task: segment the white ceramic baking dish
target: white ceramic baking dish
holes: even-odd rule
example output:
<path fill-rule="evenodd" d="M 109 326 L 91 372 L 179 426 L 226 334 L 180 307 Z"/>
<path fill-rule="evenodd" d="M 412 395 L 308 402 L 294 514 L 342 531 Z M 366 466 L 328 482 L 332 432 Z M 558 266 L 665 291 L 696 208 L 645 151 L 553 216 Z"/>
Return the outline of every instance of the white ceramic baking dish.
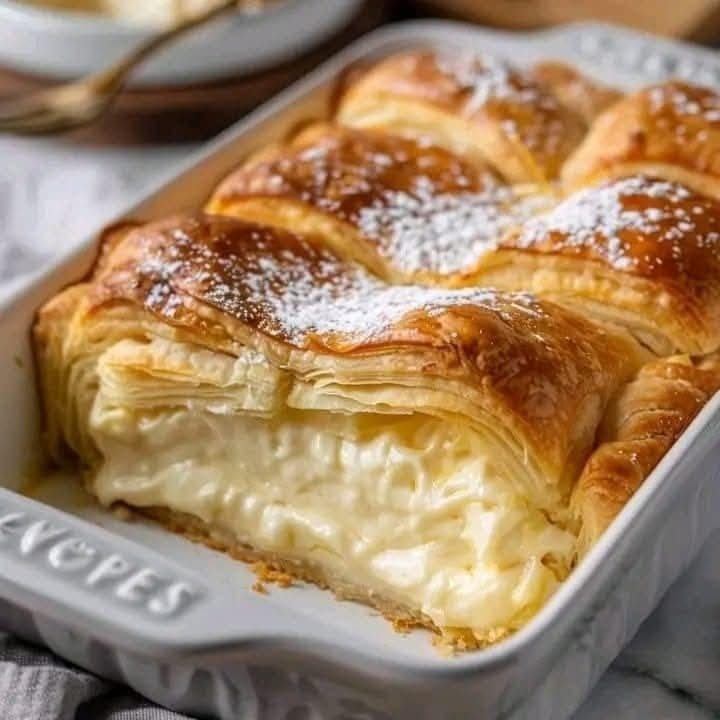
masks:
<path fill-rule="evenodd" d="M 88 269 L 95 250 L 91 239 L 0 309 L 0 456 L 4 462 L 0 493 L 0 624 L 101 675 L 120 680 L 162 704 L 197 715 L 234 719 L 277 718 L 398 719 L 430 720 L 507 717 L 557 720 L 569 716 L 720 521 L 720 471 L 716 459 L 720 444 L 720 396 L 708 404 L 589 555 L 535 619 L 513 637 L 485 651 L 446 658 L 437 653 L 424 632 L 401 637 L 368 608 L 338 601 L 311 586 L 272 590 L 267 598 L 249 590 L 255 578 L 244 565 L 143 523 L 126 523 L 75 498 L 74 482 L 57 485 L 38 502 L 17 493 L 37 450 L 38 418 L 27 333 L 36 307 L 46 298 Z M 553 57 L 569 61 L 603 80 L 628 88 L 671 74 L 720 85 L 720 61 L 710 52 L 601 26 L 579 26 L 532 34 L 503 34 L 450 23 L 424 22 L 399 25 L 373 33 L 233 128 L 128 214 L 145 219 L 200 206 L 213 184 L 257 146 L 283 134 L 299 121 L 324 113 L 334 79 L 349 63 L 409 46 L 432 45 L 475 48 L 503 55 L 520 64 Z"/>

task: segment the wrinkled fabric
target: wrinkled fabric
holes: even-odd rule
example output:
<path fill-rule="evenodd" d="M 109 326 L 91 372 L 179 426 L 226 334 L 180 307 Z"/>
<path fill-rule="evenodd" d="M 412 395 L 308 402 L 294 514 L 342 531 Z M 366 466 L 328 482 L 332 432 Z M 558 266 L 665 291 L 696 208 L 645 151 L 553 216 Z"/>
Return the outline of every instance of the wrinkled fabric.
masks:
<path fill-rule="evenodd" d="M 6 634 L 0 634 L 0 719 L 5 720 L 181 720 L 187 717 L 155 706 L 128 690 L 119 688 L 86 672 L 65 663 L 48 651 L 22 643 Z"/>
<path fill-rule="evenodd" d="M 152 177 L 188 152 L 189 148 L 100 150 L 73 147 L 51 140 L 23 140 L 0 138 L 0 279 L 0 300 L 45 267 L 52 258 L 67 251 L 142 192 Z M 720 715 L 720 533 L 713 537 L 688 573 L 678 582 L 577 713 L 574 720 L 638 720 L 706 720 Z M 0 633 L 0 720 L 176 720 L 186 717 L 160 708 L 127 690 L 67 664 L 50 653 Z M 282 716 L 283 697 L 272 697 L 273 717 Z M 306 716 L 288 711 L 293 720 Z"/>

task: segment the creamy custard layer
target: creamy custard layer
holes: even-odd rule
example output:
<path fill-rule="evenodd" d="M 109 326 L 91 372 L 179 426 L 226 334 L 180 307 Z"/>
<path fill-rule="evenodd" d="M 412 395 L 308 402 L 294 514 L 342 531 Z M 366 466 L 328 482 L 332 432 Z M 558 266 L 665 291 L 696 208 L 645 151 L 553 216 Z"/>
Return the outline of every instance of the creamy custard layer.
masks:
<path fill-rule="evenodd" d="M 497 627 L 512 628 L 522 623 L 546 601 L 568 569 L 576 539 L 520 496 L 486 452 L 476 430 L 421 414 L 344 413 L 281 407 L 270 413 L 273 384 L 265 377 L 264 392 L 249 395 L 241 380 L 260 375 L 251 356 L 237 360 L 205 351 L 191 352 L 168 343 L 153 350 L 126 341 L 106 351 L 99 364 L 99 388 L 90 418 L 90 433 L 103 458 L 92 487 L 103 504 L 121 501 L 140 507 L 158 506 L 194 515 L 212 526 L 222 528 L 261 551 L 272 552 L 323 567 L 329 575 L 380 594 L 391 601 L 425 613 L 441 628 L 471 628 L 480 636 Z M 153 382 L 143 373 L 122 364 L 149 352 L 166 365 Z M 206 389 L 210 378 L 236 402 L 221 401 Z M 193 367 L 194 388 L 178 372 L 181 363 Z"/>

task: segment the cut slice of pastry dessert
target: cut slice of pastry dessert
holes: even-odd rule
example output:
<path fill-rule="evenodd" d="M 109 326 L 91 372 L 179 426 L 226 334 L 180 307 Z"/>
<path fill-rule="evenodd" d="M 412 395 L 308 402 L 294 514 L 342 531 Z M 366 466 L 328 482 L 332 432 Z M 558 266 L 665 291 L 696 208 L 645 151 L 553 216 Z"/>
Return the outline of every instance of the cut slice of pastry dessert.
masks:
<path fill-rule="evenodd" d="M 355 127 L 382 128 L 396 133 L 425 138 L 456 153 L 487 163 L 507 181 L 515 183 L 545 183 L 556 178 L 564 161 L 581 140 L 585 129 L 584 119 L 560 101 L 552 91 L 535 80 L 530 73 L 521 71 L 492 56 L 462 52 L 419 50 L 394 55 L 381 61 L 350 81 L 339 102 L 337 122 Z"/>
<path fill-rule="evenodd" d="M 34 332 L 51 445 L 57 459 L 76 455 L 87 471 L 87 486 L 103 504 L 123 503 L 153 515 L 175 529 L 248 558 L 258 558 L 377 607 L 394 618 L 416 621 L 473 645 L 483 645 L 522 625 L 543 603 L 569 571 L 577 539 L 569 517 L 568 499 L 610 398 L 647 357 L 627 333 L 584 319 L 570 310 L 526 294 L 483 289 L 451 290 L 385 283 L 311 238 L 230 218 L 199 216 L 173 219 L 115 233 L 90 279 L 61 293 L 42 308 Z"/>
<path fill-rule="evenodd" d="M 306 129 L 287 144 L 264 149 L 231 174 L 217 187 L 206 210 L 316 235 L 342 255 L 359 260 L 378 275 L 390 281 L 450 285 L 462 283 L 464 273 L 495 247 L 503 234 L 548 205 L 552 197 L 532 186 L 512 187 L 502 182 L 486 165 L 474 163 L 436 145 L 376 130 L 360 130 L 318 123 Z"/>

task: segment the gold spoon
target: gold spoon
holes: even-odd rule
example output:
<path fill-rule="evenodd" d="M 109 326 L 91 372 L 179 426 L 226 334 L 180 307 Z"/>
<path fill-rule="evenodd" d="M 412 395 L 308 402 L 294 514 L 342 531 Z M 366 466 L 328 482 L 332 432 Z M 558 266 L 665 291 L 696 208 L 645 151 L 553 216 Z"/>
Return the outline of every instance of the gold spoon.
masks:
<path fill-rule="evenodd" d="M 14 99 L 0 101 L 0 132 L 33 135 L 57 133 L 85 125 L 95 120 L 109 108 L 134 69 L 156 51 L 188 32 L 239 6 L 238 0 L 222 0 L 206 11 L 189 17 L 170 28 L 153 36 L 106 69 L 82 79 Z"/>

